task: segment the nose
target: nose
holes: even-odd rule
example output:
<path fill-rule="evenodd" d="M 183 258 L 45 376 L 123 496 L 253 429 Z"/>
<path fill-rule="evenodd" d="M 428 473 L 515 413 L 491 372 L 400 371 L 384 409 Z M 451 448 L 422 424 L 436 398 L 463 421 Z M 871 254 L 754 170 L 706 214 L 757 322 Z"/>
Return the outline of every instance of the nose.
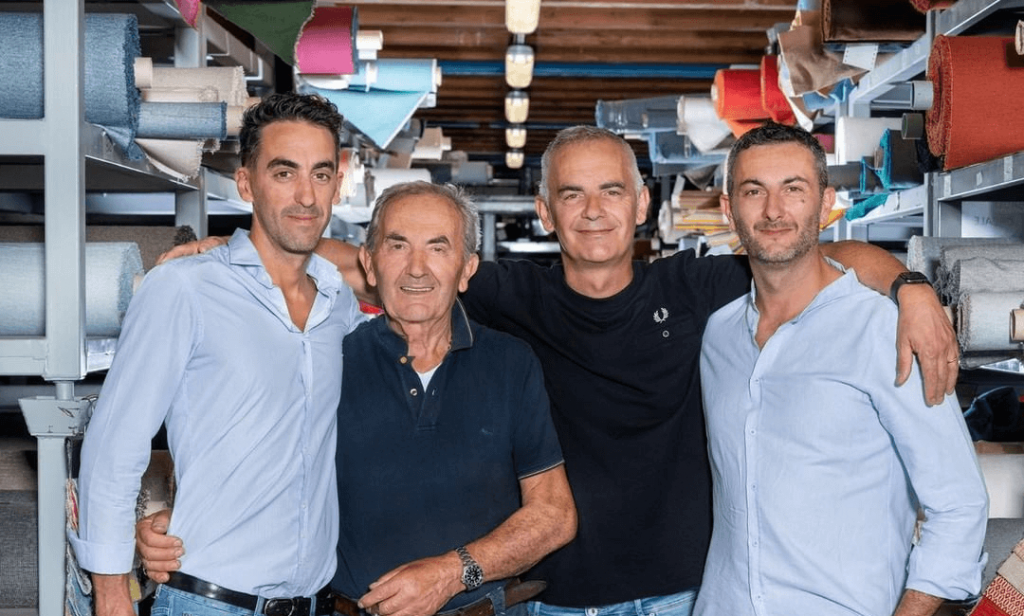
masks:
<path fill-rule="evenodd" d="M 417 278 L 426 275 L 427 270 L 426 263 L 426 250 L 412 249 L 409 258 L 409 264 L 408 271 L 409 275 Z"/>
<path fill-rule="evenodd" d="M 770 221 L 777 220 L 782 217 L 784 210 L 782 196 L 775 191 L 769 190 L 765 201 L 764 214 L 765 218 Z"/>
<path fill-rule="evenodd" d="M 315 190 L 313 184 L 312 178 L 304 178 L 297 181 L 295 189 L 295 202 L 305 207 L 311 207 L 315 205 L 316 197 Z"/>
<path fill-rule="evenodd" d="M 588 220 L 596 220 L 603 216 L 603 205 L 600 196 L 586 196 L 584 206 L 582 212 L 582 217 Z"/>

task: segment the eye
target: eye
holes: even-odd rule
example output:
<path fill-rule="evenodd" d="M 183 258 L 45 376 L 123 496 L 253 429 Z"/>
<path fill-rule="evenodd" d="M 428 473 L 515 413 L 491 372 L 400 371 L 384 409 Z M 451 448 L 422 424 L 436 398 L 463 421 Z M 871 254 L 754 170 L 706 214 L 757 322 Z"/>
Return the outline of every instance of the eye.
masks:
<path fill-rule="evenodd" d="M 292 178 L 293 174 L 292 170 L 288 169 L 279 169 L 273 173 L 273 177 L 277 179 L 283 179 L 281 180 Z"/>
<path fill-rule="evenodd" d="M 314 174 L 314 179 L 318 182 L 323 183 L 327 183 L 331 181 L 332 175 L 328 173 L 324 172 L 319 172 Z"/>
<path fill-rule="evenodd" d="M 743 191 L 741 195 L 748 197 L 755 197 L 761 195 L 761 190 L 758 188 L 748 188 Z"/>

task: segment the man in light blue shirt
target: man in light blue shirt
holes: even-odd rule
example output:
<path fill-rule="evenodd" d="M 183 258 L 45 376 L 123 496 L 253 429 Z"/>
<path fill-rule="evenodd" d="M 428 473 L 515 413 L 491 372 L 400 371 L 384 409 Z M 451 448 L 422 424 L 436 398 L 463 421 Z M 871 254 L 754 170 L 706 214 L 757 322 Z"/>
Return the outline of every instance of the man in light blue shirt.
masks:
<path fill-rule="evenodd" d="M 734 146 L 729 158 L 727 195 L 722 198 L 723 209 L 748 252 L 754 280 L 752 291 L 713 314 L 705 331 L 700 365 L 713 477 L 714 529 L 695 613 L 699 615 L 848 614 L 909 616 L 934 613 L 944 598 L 964 599 L 980 591 L 987 509 L 986 492 L 960 410 L 953 397 L 933 409 L 924 405 L 918 371 L 905 387 L 893 387 L 897 309 L 888 299 L 862 285 L 852 270 L 844 272 L 818 250 L 819 227 L 834 203 L 822 147 L 802 129 L 770 124 L 745 134 Z M 915 522 L 919 506 L 926 516 L 915 541 Z"/>
<path fill-rule="evenodd" d="M 228 244 L 194 259 L 177 260 L 151 271 L 129 307 L 116 355 L 84 439 L 80 477 L 81 508 L 79 534 L 70 536 L 81 566 L 93 574 L 97 616 L 132 616 L 126 576 L 134 554 L 135 507 L 139 480 L 149 461 L 151 438 L 165 422 L 178 488 L 170 531 L 189 545 L 180 572 L 158 590 L 153 613 L 237 613 L 303 616 L 332 613 L 330 601 L 316 601 L 334 573 L 339 522 L 334 466 L 342 362 L 342 338 L 363 320 L 354 296 L 332 264 L 311 254 L 329 221 L 332 203 L 338 201 L 341 175 L 338 165 L 341 118 L 334 106 L 320 98 L 286 94 L 272 96 L 246 112 L 241 135 L 241 163 L 235 177 L 241 197 L 253 204 L 252 232 L 237 231 Z"/>

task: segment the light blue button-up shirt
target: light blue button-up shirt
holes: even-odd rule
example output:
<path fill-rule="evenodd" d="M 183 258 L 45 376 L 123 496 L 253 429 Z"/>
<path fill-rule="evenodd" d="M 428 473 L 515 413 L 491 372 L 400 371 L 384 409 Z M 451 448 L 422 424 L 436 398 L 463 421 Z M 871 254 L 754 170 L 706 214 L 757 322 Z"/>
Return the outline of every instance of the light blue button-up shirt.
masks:
<path fill-rule="evenodd" d="M 904 386 L 894 388 L 896 309 L 888 299 L 861 285 L 852 271 L 827 286 L 798 317 L 780 326 L 760 351 L 755 341 L 759 315 L 751 292 L 712 315 L 705 332 L 701 360 L 702 384 L 713 476 L 714 521 L 713 536 L 695 611 L 697 615 L 859 614 L 877 616 L 892 613 L 905 587 L 941 597 L 960 599 L 978 593 L 985 557 L 981 554 L 987 519 L 987 494 L 960 409 L 951 397 L 938 407 L 926 407 L 918 369 Z M 918 503 L 927 515 L 915 545 L 914 530 Z"/>
<path fill-rule="evenodd" d="M 186 548 L 181 571 L 232 590 L 269 597 L 310 595 L 326 585 L 334 574 L 339 523 L 335 477 L 336 411 L 340 396 L 343 337 L 363 320 L 356 300 L 332 264 L 314 255 L 306 269 L 318 289 L 304 332 L 292 323 L 282 291 L 274 286 L 246 232 L 237 231 L 227 245 L 193 258 L 176 260 L 151 270 L 129 306 L 114 360 L 84 438 L 80 476 L 80 529 L 71 539 L 82 567 L 96 573 L 123 573 L 130 569 L 134 547 L 135 502 L 141 476 L 149 462 L 150 440 L 164 421 L 175 466 L 177 493 L 169 532 L 182 538 Z"/>

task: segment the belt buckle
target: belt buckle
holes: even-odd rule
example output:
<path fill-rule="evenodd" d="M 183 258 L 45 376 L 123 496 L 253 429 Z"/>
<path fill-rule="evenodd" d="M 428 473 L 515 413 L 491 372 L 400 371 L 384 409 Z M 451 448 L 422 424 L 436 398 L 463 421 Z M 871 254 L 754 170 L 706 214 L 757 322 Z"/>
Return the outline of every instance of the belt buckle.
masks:
<path fill-rule="evenodd" d="M 263 612 L 267 616 L 297 616 L 296 603 L 295 599 L 270 599 L 265 602 Z"/>

